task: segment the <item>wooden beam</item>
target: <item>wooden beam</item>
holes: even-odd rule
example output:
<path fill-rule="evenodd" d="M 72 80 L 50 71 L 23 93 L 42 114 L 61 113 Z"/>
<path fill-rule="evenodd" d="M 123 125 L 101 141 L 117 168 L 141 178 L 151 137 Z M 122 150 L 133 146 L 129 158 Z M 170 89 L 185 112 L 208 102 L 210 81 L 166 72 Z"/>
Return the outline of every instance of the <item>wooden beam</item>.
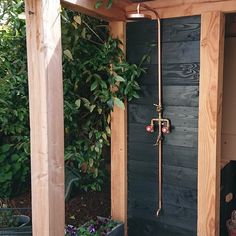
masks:
<path fill-rule="evenodd" d="M 31 170 L 32 192 L 32 204 L 33 236 L 64 236 L 64 172 L 64 147 L 63 106 L 62 60 L 61 47 L 60 0 L 25 0 L 26 18 L 27 40 L 28 69 L 29 87 L 31 150 Z"/>
<path fill-rule="evenodd" d="M 103 6 L 98 9 L 95 8 L 95 6 L 96 0 L 89 0 L 91 1 L 83 0 L 61 0 L 62 4 L 67 8 L 95 17 L 101 18 L 105 20 L 112 21 L 125 21 L 125 12 L 124 7 L 128 5 L 130 3 L 127 1 L 123 1 L 120 4 L 115 2 L 110 9 L 107 9 Z"/>
<path fill-rule="evenodd" d="M 203 13 L 211 11 L 221 11 L 226 13 L 235 12 L 236 12 L 236 0 L 174 0 L 170 1 L 160 0 L 154 0 L 156 1 L 151 1 L 145 2 L 145 4 L 156 10 L 161 18 L 165 18 L 180 17 L 185 16 L 200 15 Z M 137 4 L 133 4 L 126 7 L 126 11 L 127 13 L 134 12 L 136 9 Z M 153 19 L 155 19 L 155 15 L 153 15 Z"/>
<path fill-rule="evenodd" d="M 199 111 L 198 160 L 198 236 L 219 236 L 219 222 L 220 200 L 220 172 L 221 140 L 222 96 L 223 72 L 224 48 L 224 15 L 220 12 L 208 12 L 201 15 L 201 34 L 200 79 Z"/>
<path fill-rule="evenodd" d="M 126 235 L 127 233 L 127 105 L 125 110 L 115 107 L 112 113 L 111 118 L 111 214 L 114 219 L 121 221 L 125 223 Z M 111 33 L 113 37 L 118 37 L 123 43 L 125 45 L 125 23 L 121 22 L 110 22 Z M 123 50 L 125 50 L 125 46 L 124 46 Z"/>

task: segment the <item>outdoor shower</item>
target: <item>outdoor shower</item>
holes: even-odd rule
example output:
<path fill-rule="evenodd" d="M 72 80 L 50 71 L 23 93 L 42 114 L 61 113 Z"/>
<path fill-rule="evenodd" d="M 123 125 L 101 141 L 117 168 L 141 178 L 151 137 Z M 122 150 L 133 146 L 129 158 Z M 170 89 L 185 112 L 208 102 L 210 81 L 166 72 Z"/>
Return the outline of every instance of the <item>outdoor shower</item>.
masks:
<path fill-rule="evenodd" d="M 158 176 L 159 176 L 158 180 L 159 184 L 158 199 L 158 208 L 155 216 L 159 216 L 162 208 L 162 146 L 162 142 L 163 134 L 166 134 L 170 132 L 170 123 L 169 119 L 163 118 L 162 94 L 162 86 L 161 55 L 161 25 L 160 18 L 157 11 L 153 9 L 147 5 L 143 3 L 139 3 L 137 7 L 137 11 L 136 13 L 128 14 L 127 17 L 128 19 L 133 20 L 152 19 L 151 16 L 146 14 L 140 13 L 140 7 L 141 7 L 154 13 L 155 14 L 158 25 L 157 42 L 157 55 L 158 63 L 157 61 L 158 67 L 157 66 L 158 74 L 158 99 L 157 104 L 154 104 L 155 107 L 159 117 L 151 119 L 151 124 L 146 127 L 146 131 L 149 132 L 154 132 L 155 130 L 156 124 L 158 127 L 158 134 L 157 139 L 154 145 L 154 146 L 158 146 L 158 153 L 159 159 L 158 168 L 159 172 Z"/>

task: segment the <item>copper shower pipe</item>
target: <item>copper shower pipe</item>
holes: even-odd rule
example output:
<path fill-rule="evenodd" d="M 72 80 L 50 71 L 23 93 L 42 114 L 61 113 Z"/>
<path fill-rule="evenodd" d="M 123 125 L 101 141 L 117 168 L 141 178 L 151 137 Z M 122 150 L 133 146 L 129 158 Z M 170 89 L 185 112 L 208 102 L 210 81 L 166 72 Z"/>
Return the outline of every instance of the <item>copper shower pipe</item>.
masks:
<path fill-rule="evenodd" d="M 161 56 L 161 23 L 160 18 L 157 11 L 153 9 L 147 5 L 143 3 L 139 3 L 137 7 L 137 13 L 140 14 L 140 7 L 141 7 L 154 13 L 155 14 L 158 25 L 157 36 L 158 60 L 157 64 L 158 64 L 157 70 L 158 68 L 158 104 L 155 104 L 157 112 L 158 112 L 158 135 L 155 146 L 156 144 L 158 147 L 158 154 L 159 158 L 158 167 L 158 177 L 159 175 L 158 181 L 159 185 L 158 186 L 159 189 L 158 194 L 158 208 L 156 214 L 157 218 L 159 216 L 162 209 L 162 76 L 161 63 L 162 65 Z"/>

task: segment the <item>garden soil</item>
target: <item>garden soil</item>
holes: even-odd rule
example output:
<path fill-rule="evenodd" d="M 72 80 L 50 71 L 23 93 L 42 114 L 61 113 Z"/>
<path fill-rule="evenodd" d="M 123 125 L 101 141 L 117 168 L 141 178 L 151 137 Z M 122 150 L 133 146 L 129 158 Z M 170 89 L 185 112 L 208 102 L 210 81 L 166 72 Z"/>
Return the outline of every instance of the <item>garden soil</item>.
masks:
<path fill-rule="evenodd" d="M 84 223 L 95 216 L 110 217 L 110 190 L 106 190 L 102 192 L 88 192 L 78 193 L 66 203 L 65 212 L 66 210 L 65 219 L 66 225 L 70 224 L 74 226 L 78 226 Z M 31 197 L 30 193 L 27 193 L 15 198 L 10 201 L 11 207 L 27 208 L 31 208 Z"/>

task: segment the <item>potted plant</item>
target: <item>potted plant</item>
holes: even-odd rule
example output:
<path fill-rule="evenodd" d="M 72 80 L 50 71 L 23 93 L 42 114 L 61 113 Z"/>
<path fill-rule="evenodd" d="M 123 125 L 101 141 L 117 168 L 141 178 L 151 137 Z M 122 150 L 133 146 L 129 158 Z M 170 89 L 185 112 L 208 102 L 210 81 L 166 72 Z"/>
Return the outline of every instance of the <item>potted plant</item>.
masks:
<path fill-rule="evenodd" d="M 77 228 L 70 225 L 68 225 L 65 231 L 65 235 L 68 236 L 124 236 L 124 224 L 117 221 L 112 220 L 112 219 L 100 217 L 95 217 L 95 218 L 87 222 L 83 225 Z"/>
<path fill-rule="evenodd" d="M 19 213 L 20 209 L 14 208 L 9 208 L 7 204 L 3 203 L 4 202 L 0 200 L 0 235 L 8 236 L 12 236 L 21 235 L 28 236 L 32 235 L 32 228 L 30 225 L 30 217 Z"/>

